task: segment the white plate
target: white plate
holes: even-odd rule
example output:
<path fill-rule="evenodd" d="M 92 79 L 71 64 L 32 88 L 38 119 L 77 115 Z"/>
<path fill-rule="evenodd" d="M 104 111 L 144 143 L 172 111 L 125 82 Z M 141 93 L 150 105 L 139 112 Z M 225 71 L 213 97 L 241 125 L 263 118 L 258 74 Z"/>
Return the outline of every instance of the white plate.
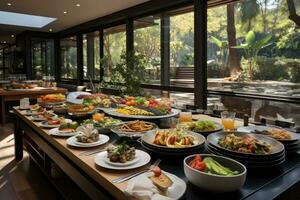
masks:
<path fill-rule="evenodd" d="M 60 124 L 50 125 L 49 126 L 48 121 L 43 121 L 39 123 L 39 126 L 43 128 L 55 128 L 60 126 Z"/>
<path fill-rule="evenodd" d="M 179 199 L 183 196 L 185 192 L 187 187 L 185 182 L 180 178 L 173 174 L 163 171 L 163 173 L 164 173 L 170 178 L 173 183 L 171 187 L 169 187 L 165 194 L 160 194 L 170 198 L 175 199 Z M 149 177 L 153 175 L 153 173 L 151 172 L 145 172 L 146 176 Z"/>
<path fill-rule="evenodd" d="M 254 130 L 261 131 L 267 131 L 273 128 L 283 130 L 288 132 L 291 137 L 290 139 L 275 139 L 282 142 L 284 142 L 295 141 L 300 140 L 300 135 L 284 129 L 278 128 L 280 127 L 264 126 L 243 126 L 245 127 L 240 127 L 239 126 L 238 131 L 242 132 L 253 133 L 256 131 Z M 268 136 L 272 138 L 274 137 Z"/>
<path fill-rule="evenodd" d="M 34 121 L 45 121 L 47 119 L 45 118 L 36 118 L 32 116 L 29 118 Z"/>
<path fill-rule="evenodd" d="M 95 163 L 99 166 L 107 169 L 120 170 L 128 170 L 138 168 L 143 166 L 149 163 L 151 159 L 150 155 L 149 154 L 145 152 L 140 150 L 136 150 L 136 157 L 140 158 L 139 159 L 139 160 L 131 165 L 121 166 L 116 166 L 108 164 L 105 160 L 107 157 L 107 152 L 102 152 L 96 155 L 94 159 Z"/>
<path fill-rule="evenodd" d="M 107 143 L 109 141 L 109 137 L 105 135 L 99 134 L 99 140 L 97 142 L 91 143 L 83 143 L 77 142 L 76 136 L 73 136 L 67 139 L 67 144 L 74 147 L 92 147 L 101 145 Z"/>
<path fill-rule="evenodd" d="M 56 128 L 52 128 L 54 129 L 49 130 L 49 134 L 55 136 L 68 137 L 73 136 L 78 134 L 78 132 L 62 132 L 58 130 L 60 129 Z"/>
<path fill-rule="evenodd" d="M 24 110 L 19 111 L 22 112 L 20 113 L 26 116 L 29 116 L 37 114 L 37 112 L 36 111 Z"/>
<path fill-rule="evenodd" d="M 46 121 L 46 118 L 42 117 L 44 118 L 38 118 L 31 116 L 30 119 L 34 121 Z M 50 117 L 54 118 L 58 116 L 57 115 L 53 115 Z"/>
<path fill-rule="evenodd" d="M 107 156 L 106 155 L 105 162 L 109 164 L 109 165 L 116 166 L 121 166 L 119 167 L 131 165 L 139 161 L 140 159 L 140 157 L 136 156 L 135 157 L 133 160 L 129 161 L 128 161 L 125 163 L 115 162 L 111 162 Z"/>

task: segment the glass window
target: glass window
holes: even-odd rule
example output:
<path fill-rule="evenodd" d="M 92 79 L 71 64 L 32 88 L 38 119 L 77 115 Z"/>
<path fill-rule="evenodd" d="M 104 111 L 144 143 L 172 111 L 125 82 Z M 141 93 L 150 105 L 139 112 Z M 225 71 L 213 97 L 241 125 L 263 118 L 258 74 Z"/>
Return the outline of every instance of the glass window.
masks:
<path fill-rule="evenodd" d="M 180 10 L 172 11 L 170 19 L 170 84 L 172 85 L 188 87 L 194 87 L 194 15 L 193 8 L 189 7 Z"/>
<path fill-rule="evenodd" d="M 160 54 L 160 17 L 156 16 L 148 16 L 150 17 L 141 18 L 134 21 L 134 45 L 135 51 L 144 56 L 146 61 L 146 67 L 144 74 L 148 83 L 153 84 L 160 84 L 161 59 Z"/>
<path fill-rule="evenodd" d="M 110 81 L 111 75 L 112 70 L 116 64 L 120 61 L 122 53 L 126 53 L 126 25 L 120 25 L 118 26 L 113 27 L 105 29 L 104 30 L 104 58 L 102 62 L 103 64 L 104 70 L 104 74 L 103 79 L 108 82 Z"/>
<path fill-rule="evenodd" d="M 76 79 L 77 77 L 77 39 L 74 35 L 73 37 L 64 38 L 60 40 L 60 50 L 61 66 L 60 77 L 64 79 Z"/>
<path fill-rule="evenodd" d="M 208 97 L 208 109 L 222 110 L 227 109 L 236 112 L 238 118 L 242 118 L 245 113 L 254 120 L 259 122 L 263 118 L 267 119 L 269 123 L 274 123 L 274 121 L 283 118 L 293 122 L 298 126 L 300 123 L 300 105 L 291 103 L 279 102 L 263 100 L 244 98 L 225 96 L 220 96 L 214 95 Z"/>
<path fill-rule="evenodd" d="M 88 81 L 90 77 L 94 80 L 99 80 L 100 78 L 100 50 L 99 45 L 100 47 L 99 38 L 99 33 L 98 31 L 90 33 L 84 34 L 83 35 L 83 65 L 84 79 Z"/>
<path fill-rule="evenodd" d="M 289 19 L 289 12 L 286 0 L 270 1 L 263 1 L 249 0 L 208 9 L 208 50 L 208 90 L 229 91 L 244 93 L 253 93 L 269 95 L 274 95 L 294 97 L 300 97 L 300 31 L 297 27 L 294 22 Z"/>
<path fill-rule="evenodd" d="M 36 38 L 32 40 L 32 78 L 35 79 L 43 79 L 41 78 L 46 75 L 50 76 L 49 75 L 53 76 L 54 74 L 54 40 L 51 39 L 47 40 L 41 40 Z"/>

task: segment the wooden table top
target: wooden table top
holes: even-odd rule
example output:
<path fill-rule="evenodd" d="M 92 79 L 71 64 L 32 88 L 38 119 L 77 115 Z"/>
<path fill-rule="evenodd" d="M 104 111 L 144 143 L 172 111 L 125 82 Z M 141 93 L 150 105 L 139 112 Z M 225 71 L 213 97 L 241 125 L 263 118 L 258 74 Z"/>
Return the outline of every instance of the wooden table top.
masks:
<path fill-rule="evenodd" d="M 6 90 L 1 88 L 0 91 L 0 96 L 6 96 L 21 95 L 26 94 L 24 95 L 37 94 L 41 94 L 58 93 L 63 93 L 63 94 L 67 92 L 67 89 L 63 88 L 55 87 L 53 88 L 40 88 L 29 90 Z"/>
<path fill-rule="evenodd" d="M 38 133 L 44 138 L 58 149 L 64 154 L 81 168 L 98 183 L 104 188 L 108 191 L 117 199 L 128 199 L 124 192 L 127 185 L 127 182 L 117 184 L 111 183 L 112 180 L 121 176 L 126 175 L 132 172 L 138 172 L 146 167 L 142 167 L 137 169 L 120 171 L 114 170 L 110 170 L 98 167 L 94 162 L 94 158 L 96 154 L 88 156 L 78 155 L 83 151 L 92 150 L 93 148 L 71 148 L 67 146 L 66 142 L 66 138 L 62 137 L 54 137 L 48 134 L 49 129 L 44 129 L 39 127 L 39 122 L 35 122 L 31 121 L 29 117 L 24 115 L 18 110 L 14 109 L 15 113 L 28 124 Z M 220 119 L 211 117 L 204 115 L 194 115 L 193 118 L 197 119 L 201 118 L 202 119 L 212 120 L 220 123 Z M 240 125 L 240 122 L 237 123 Z M 97 149 L 97 147 L 94 148 Z"/>

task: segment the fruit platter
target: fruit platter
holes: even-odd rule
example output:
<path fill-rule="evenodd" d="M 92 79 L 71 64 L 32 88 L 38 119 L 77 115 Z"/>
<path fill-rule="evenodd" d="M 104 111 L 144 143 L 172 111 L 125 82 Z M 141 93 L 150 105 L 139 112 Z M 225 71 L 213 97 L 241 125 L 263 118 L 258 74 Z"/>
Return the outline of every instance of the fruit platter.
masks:
<path fill-rule="evenodd" d="M 149 99 L 147 99 L 143 97 L 127 97 L 124 99 L 119 99 L 119 106 L 116 108 L 106 108 L 102 109 L 106 114 L 117 117 L 121 118 L 138 119 L 144 120 L 149 119 L 149 120 L 154 119 L 160 119 L 173 117 L 178 115 L 180 110 L 172 109 L 170 100 L 157 100 L 153 98 Z"/>

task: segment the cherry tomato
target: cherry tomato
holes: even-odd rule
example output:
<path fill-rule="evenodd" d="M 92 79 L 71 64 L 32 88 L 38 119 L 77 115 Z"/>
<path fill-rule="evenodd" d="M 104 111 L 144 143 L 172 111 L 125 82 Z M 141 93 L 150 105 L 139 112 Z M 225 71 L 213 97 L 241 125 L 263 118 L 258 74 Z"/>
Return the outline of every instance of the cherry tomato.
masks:
<path fill-rule="evenodd" d="M 203 162 L 197 162 L 195 168 L 196 169 L 202 171 L 204 171 L 206 167 L 206 164 Z"/>
<path fill-rule="evenodd" d="M 155 175 L 156 177 L 161 175 L 161 170 L 158 166 L 154 166 L 152 169 L 152 172 L 154 173 L 154 177 Z"/>

